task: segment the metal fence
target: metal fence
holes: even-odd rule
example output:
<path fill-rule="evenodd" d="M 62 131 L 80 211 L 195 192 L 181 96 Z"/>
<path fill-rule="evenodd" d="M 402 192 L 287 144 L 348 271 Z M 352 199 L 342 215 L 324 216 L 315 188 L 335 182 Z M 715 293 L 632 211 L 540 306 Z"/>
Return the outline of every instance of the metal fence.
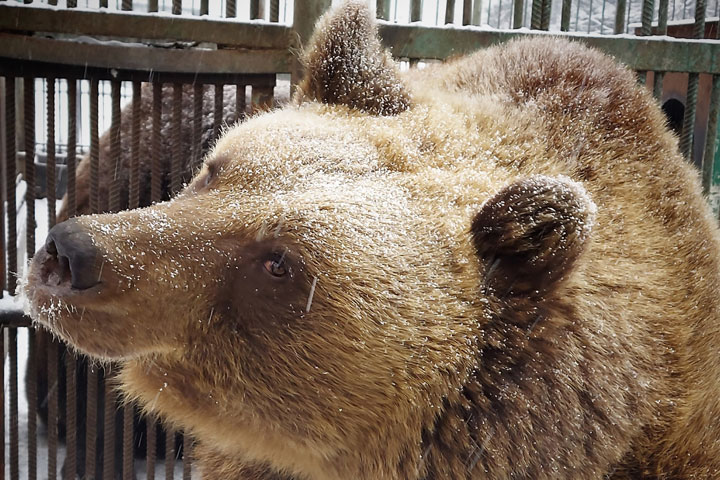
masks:
<path fill-rule="evenodd" d="M 240 121 L 250 112 L 273 106 L 277 84 L 297 80 L 301 70 L 296 55 L 329 0 L 268 1 L 183 0 L 55 0 L 27 2 L 0 0 L 0 122 L 1 190 L 6 209 L 0 209 L 0 281 L 4 297 L 0 302 L 0 339 L 3 344 L 1 417 L 0 478 L 157 478 L 192 478 L 192 442 L 158 430 L 154 418 L 141 422 L 132 406 L 121 407 L 111 386 L 112 367 L 103 368 L 78 357 L 31 325 L 12 299 L 21 270 L 53 224 L 67 216 L 141 206 L 167 198 L 187 180 L 225 124 Z M 606 51 L 638 71 L 638 79 L 654 92 L 680 136 L 681 151 L 701 169 L 704 188 L 713 202 L 720 198 L 720 159 L 716 147 L 720 93 L 720 47 L 717 16 L 719 0 L 614 0 L 450 0 L 434 2 L 378 0 L 375 6 L 382 39 L 396 58 L 410 65 L 466 53 L 521 35 L 566 35 Z M 117 164 L 122 173 L 108 171 Z"/>

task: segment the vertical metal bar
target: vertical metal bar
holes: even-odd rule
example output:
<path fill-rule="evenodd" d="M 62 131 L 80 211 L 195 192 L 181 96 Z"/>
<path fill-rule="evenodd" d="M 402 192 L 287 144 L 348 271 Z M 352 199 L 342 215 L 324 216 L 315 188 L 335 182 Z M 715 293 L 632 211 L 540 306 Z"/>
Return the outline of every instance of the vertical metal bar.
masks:
<path fill-rule="evenodd" d="M 606 12 L 607 0 L 603 0 L 603 3 L 601 12 L 600 33 L 604 33 L 605 24 Z"/>
<path fill-rule="evenodd" d="M 541 29 L 542 19 L 543 0 L 533 0 L 532 5 L 531 29 L 536 30 Z"/>
<path fill-rule="evenodd" d="M 28 259 L 34 255 L 35 226 L 35 143 L 35 92 L 34 85 L 35 81 L 34 77 L 24 77 L 24 128 L 25 150 L 25 181 L 27 186 L 25 195 L 26 209 L 26 252 Z"/>
<path fill-rule="evenodd" d="M 131 158 L 129 190 L 129 198 L 128 202 L 129 208 L 137 208 L 139 204 L 140 177 L 139 170 L 140 146 L 140 125 L 142 116 L 141 105 L 141 95 L 142 89 L 141 82 L 133 81 L 132 114 L 131 147 Z"/>
<path fill-rule="evenodd" d="M 689 73 L 688 85 L 682 132 L 680 136 L 680 149 L 687 159 L 692 161 L 693 151 L 693 144 L 699 80 L 699 75 L 696 73 Z M 696 0 L 695 22 L 693 28 L 693 38 L 699 39 L 704 36 L 706 0 Z"/>
<path fill-rule="evenodd" d="M 410 15 L 410 22 L 417 22 L 422 20 L 422 0 L 411 0 Z"/>
<path fill-rule="evenodd" d="M 9 407 L 10 413 L 10 422 L 9 426 L 10 432 L 10 478 L 13 480 L 19 480 L 19 433 L 18 410 L 18 376 L 17 353 L 17 328 L 9 328 L 9 342 L 8 346 L 10 385 L 10 403 Z"/>
<path fill-rule="evenodd" d="M 513 3 L 514 8 L 513 9 L 513 29 L 517 29 L 522 27 L 522 21 L 524 6 L 524 0 L 514 0 Z M 565 0 L 566 2 L 569 0 Z"/>
<path fill-rule="evenodd" d="M 470 25 L 472 20 L 472 0 L 463 0 L 462 21 L 462 25 Z"/>
<path fill-rule="evenodd" d="M 208 15 L 209 11 L 209 0 L 201 0 L 200 13 L 200 15 Z"/>
<path fill-rule="evenodd" d="M 131 403 L 123 406 L 123 435 L 122 458 L 122 476 L 123 480 L 132 480 L 134 476 L 133 465 L 133 427 L 134 409 Z"/>
<path fill-rule="evenodd" d="M 614 34 L 619 34 L 624 33 L 625 29 L 626 0 L 617 0 L 616 7 L 616 13 L 614 29 Z"/>
<path fill-rule="evenodd" d="M 133 1 L 131 0 L 122 0 L 121 5 L 121 9 L 125 11 L 132 11 L 133 9 Z"/>
<path fill-rule="evenodd" d="M 663 92 L 663 88 L 664 72 L 660 71 L 654 71 L 653 93 L 654 97 L 660 102 L 662 101 Z"/>
<path fill-rule="evenodd" d="M 455 0 L 446 0 L 445 20 L 444 23 L 447 24 L 452 24 L 454 20 L 455 2 Z"/>
<path fill-rule="evenodd" d="M 713 171 L 718 168 L 718 165 L 714 165 L 715 150 L 718 133 L 718 117 L 720 114 L 720 74 L 713 75 L 712 90 L 710 101 L 710 108 L 707 127 L 706 139 L 702 167 L 703 192 L 707 195 L 710 193 L 711 185 L 718 184 L 712 180 L 720 173 Z"/>
<path fill-rule="evenodd" d="M 182 0 L 173 0 L 172 3 L 172 14 L 175 15 L 180 15 L 182 12 Z"/>
<path fill-rule="evenodd" d="M 589 0 L 588 13 L 587 33 L 589 34 L 591 30 L 592 21 L 593 7 L 593 0 Z"/>
<path fill-rule="evenodd" d="M 174 480 L 174 466 L 176 453 L 175 450 L 175 432 L 172 428 L 168 427 L 166 430 L 165 445 L 165 480 Z"/>
<path fill-rule="evenodd" d="M 87 369 L 87 394 L 86 398 L 87 408 L 86 412 L 85 453 L 85 473 L 86 477 L 91 478 L 96 475 L 97 437 L 97 431 L 98 391 L 98 372 L 94 366 L 88 364 Z M 67 357 L 72 357 L 69 353 Z"/>
<path fill-rule="evenodd" d="M 720 148 L 718 148 L 717 141 L 720 137 L 720 74 L 714 74 L 712 78 L 712 90 L 710 98 L 710 105 L 706 137 L 706 141 L 703 159 L 703 168 L 709 170 L 710 181 L 708 187 L 709 192 L 712 186 L 720 186 Z M 718 24 L 715 31 L 716 39 L 720 39 L 720 24 Z M 703 185 L 705 185 L 705 171 L 703 177 Z M 713 167 L 705 167 L 706 164 L 711 164 Z M 716 2 L 716 9 L 719 2 Z"/>
<path fill-rule="evenodd" d="M 162 190 L 162 168 L 160 154 L 160 146 L 162 106 L 162 83 L 155 83 L 153 86 L 153 103 L 152 126 L 153 133 L 152 144 L 151 186 L 151 201 L 154 203 L 161 200 Z"/>
<path fill-rule="evenodd" d="M 55 132 L 55 87 L 56 83 L 55 78 L 49 77 L 46 82 L 47 100 L 47 138 L 46 181 L 46 187 L 47 193 L 46 195 L 48 207 L 48 227 L 51 228 L 55 225 L 56 217 L 55 213 L 56 207 L 56 182 L 55 175 L 56 171 Z"/>
<path fill-rule="evenodd" d="M 156 437 L 157 425 L 153 415 L 148 415 L 146 420 L 147 440 L 147 454 L 146 458 L 147 462 L 147 480 L 155 480 L 156 448 Z"/>
<path fill-rule="evenodd" d="M 654 0 L 643 0 L 642 8 L 641 25 L 641 36 L 650 36 L 652 33 L 652 23 L 654 8 Z"/>
<path fill-rule="evenodd" d="M 235 107 L 236 115 L 236 121 L 240 122 L 244 120 L 246 116 L 246 86 L 243 84 L 237 84 L 236 87 L 236 103 Z"/>
<path fill-rule="evenodd" d="M 667 35 L 668 9 L 669 0 L 660 0 L 659 4 L 658 23 L 657 35 Z M 663 90 L 664 72 L 660 71 L 655 71 L 654 78 L 653 95 L 660 101 L 662 101 L 663 95 Z"/>
<path fill-rule="evenodd" d="M 7 249 L 6 268 L 7 276 L 6 283 L 8 291 L 12 294 L 16 291 L 17 271 L 17 254 L 16 199 L 16 145 L 15 82 L 15 77 L 5 77 L 5 113 L 6 147 L 5 164 L 6 186 L 7 238 Z"/>
<path fill-rule="evenodd" d="M 75 356 L 66 350 L 64 365 L 60 364 L 66 369 L 66 446 L 65 473 L 64 478 L 75 478 L 77 470 L 77 401 L 76 397 L 77 379 L 77 368 Z M 67 167 L 68 180 L 67 189 L 68 206 L 67 211 L 69 217 L 75 216 L 76 212 L 76 148 L 77 134 L 76 130 L 77 110 L 77 81 L 69 78 L 67 83 L 68 93 L 68 112 Z M 97 105 L 98 91 L 97 80 L 92 80 L 91 85 L 91 120 L 91 140 L 91 193 L 94 184 L 97 191 L 97 179 L 92 180 L 93 164 L 97 165 L 98 145 L 97 119 L 98 111 Z"/>
<path fill-rule="evenodd" d="M 221 132 L 221 128 L 223 120 L 223 84 L 215 84 L 214 89 L 214 97 L 213 136 L 214 141 L 218 139 Z"/>
<path fill-rule="evenodd" d="M 226 18 L 233 18 L 237 16 L 236 5 L 236 0 L 226 0 L 226 4 L 225 15 Z"/>
<path fill-rule="evenodd" d="M 0 466 L 0 480 L 5 480 L 6 477 L 5 472 L 6 459 L 5 424 L 6 415 L 5 406 L 6 402 L 5 389 L 5 358 L 6 354 L 5 349 L 5 341 L 6 343 L 5 333 L 6 329 L 0 326 L 0 384 L 2 387 L 0 390 L 0 420 L 0 436 L 3 440 L 0 444 Z"/>
<path fill-rule="evenodd" d="M 632 13 L 633 0 L 628 0 L 628 4 L 627 9 L 625 21 L 625 28 L 627 32 L 628 28 L 629 30 L 630 20 Z"/>
<path fill-rule="evenodd" d="M 204 90 L 204 84 L 195 83 L 193 90 L 193 117 L 192 144 L 193 152 L 192 161 L 193 171 L 202 163 L 202 126 L 203 112 Z"/>
<path fill-rule="evenodd" d="M 570 18 L 571 14 L 571 0 L 563 0 L 562 6 L 561 17 L 561 31 L 565 32 L 569 31 Z"/>
<path fill-rule="evenodd" d="M 252 112 L 266 111 L 272 107 L 274 86 L 270 85 L 261 85 L 257 86 L 253 85 L 251 92 Z M 411 59 L 411 65 L 413 60 Z"/>
<path fill-rule="evenodd" d="M 37 393 L 37 375 L 36 360 L 37 354 L 35 328 L 31 327 L 27 329 L 28 333 L 28 353 L 26 369 L 26 394 L 28 409 L 28 465 L 28 480 L 37 480 L 37 427 L 36 423 L 37 417 L 37 406 L 38 402 Z"/>
<path fill-rule="evenodd" d="M 49 480 L 55 480 L 57 477 L 57 452 L 59 408 L 58 395 L 59 386 L 58 381 L 58 369 L 59 365 L 58 342 L 54 338 L 49 335 L 44 335 L 40 338 L 46 339 L 45 346 L 47 353 L 48 391 L 48 470 Z"/>
<path fill-rule="evenodd" d="M 174 82 L 173 88 L 172 123 L 173 123 L 172 136 L 172 156 L 170 178 L 171 182 L 170 187 L 172 195 L 176 194 L 180 190 L 181 184 L 182 168 L 183 164 L 182 139 L 182 84 Z M 220 87 L 220 92 L 222 95 L 222 87 Z"/>
<path fill-rule="evenodd" d="M 148 12 L 158 12 L 158 0 L 149 0 L 148 5 Z"/>
<path fill-rule="evenodd" d="M 265 10 L 265 4 L 264 0 L 250 0 L 250 19 L 263 19 Z"/>
<path fill-rule="evenodd" d="M 122 168 L 121 151 L 121 119 L 120 104 L 121 82 L 114 79 L 111 83 L 111 126 L 110 130 L 111 150 L 111 165 L 114 165 L 113 176 L 110 184 L 109 205 L 110 211 L 117 212 L 120 208 L 120 179 L 117 172 Z"/>
<path fill-rule="evenodd" d="M 67 190 L 68 206 L 67 211 L 69 216 L 75 216 L 77 204 L 76 201 L 76 163 L 77 141 L 77 81 L 74 79 L 68 79 L 68 126 L 67 149 L 66 159 L 67 175 Z M 95 146 L 96 164 L 97 162 L 98 149 L 97 126 L 97 85 L 96 83 L 95 110 Z M 92 134 L 92 124 L 91 127 L 91 146 L 93 141 Z M 91 118 L 93 112 L 91 110 Z"/>
<path fill-rule="evenodd" d="M 24 77 L 24 95 L 23 99 L 24 109 L 25 170 L 26 192 L 25 196 L 26 208 L 26 255 L 28 259 L 33 257 L 35 249 L 35 199 L 36 195 L 35 168 L 35 77 Z M 28 331 L 28 353 L 26 379 L 26 395 L 28 403 L 27 432 L 28 430 L 28 459 L 27 463 L 29 480 L 37 480 L 37 417 L 36 413 L 37 403 L 37 374 L 35 360 L 35 329 L 31 327 Z"/>
<path fill-rule="evenodd" d="M 378 19 L 389 20 L 390 18 L 390 0 L 376 0 L 376 16 Z"/>
<path fill-rule="evenodd" d="M 279 0 L 271 0 L 270 3 L 270 16 L 269 21 L 275 23 L 279 22 Z M 389 12 L 389 0 L 388 2 L 388 14 Z"/>
<path fill-rule="evenodd" d="M 482 4 L 482 0 L 474 0 L 473 2 L 472 17 L 472 25 L 480 25 L 481 20 Z"/>
<path fill-rule="evenodd" d="M 541 23 L 540 28 L 543 30 L 549 30 L 550 19 L 551 17 L 551 12 L 552 0 L 543 0 L 542 6 L 541 19 Z M 592 9 L 592 0 L 591 0 L 590 9 Z"/>
<path fill-rule="evenodd" d="M 192 461 L 193 439 L 186 432 L 183 436 L 183 480 L 191 480 L 192 466 Z"/>
<path fill-rule="evenodd" d="M 103 479 L 110 479 L 114 478 L 115 445 L 115 420 L 116 410 L 115 393 L 110 380 L 112 373 L 108 368 L 105 375 L 104 390 L 104 417 L 103 426 L 104 430 L 103 435 Z"/>
<path fill-rule="evenodd" d="M 668 12 L 668 8 L 669 0 L 660 0 L 659 3 L 658 28 L 658 35 L 666 35 L 667 33 Z"/>
<path fill-rule="evenodd" d="M 90 172 L 91 181 L 90 186 L 90 208 L 93 213 L 99 213 L 100 209 L 99 200 L 99 144 L 98 121 L 98 99 L 99 95 L 98 86 L 98 79 L 92 78 L 90 86 L 90 159 L 91 159 Z"/>
<path fill-rule="evenodd" d="M 6 277 L 6 247 L 5 228 L 6 216 L 4 207 L 7 196 L 6 187 L 7 183 L 5 167 L 6 160 L 4 156 L 6 152 L 7 144 L 5 137 L 6 131 L 2 127 L 4 119 L 5 106 L 4 102 L 5 98 L 3 94 L 0 98 L 0 132 L 0 158 L 3 162 L 0 166 L 0 298 L 4 298 L 4 292 L 7 288 Z M 0 457 L 2 461 L 0 476 L 0 480 L 4 480 L 4 467 L 5 463 L 4 448 L 4 441 L 0 449 Z M 5 78 L 0 77 L 0 92 L 4 92 L 5 84 Z M 4 344 L 0 343 L 0 354 L 4 355 Z M 0 411 L 0 418 L 4 424 L 4 409 Z M 4 390 L 0 398 L 4 399 Z M 2 331 L 2 327 L 0 327 L 0 334 Z M 6 437 L 0 436 L 1 439 Z"/>

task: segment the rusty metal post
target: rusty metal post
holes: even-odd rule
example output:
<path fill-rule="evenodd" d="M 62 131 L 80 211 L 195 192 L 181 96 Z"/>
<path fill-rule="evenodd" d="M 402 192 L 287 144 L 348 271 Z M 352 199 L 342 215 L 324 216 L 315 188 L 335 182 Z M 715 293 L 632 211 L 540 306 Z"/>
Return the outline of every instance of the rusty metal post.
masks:
<path fill-rule="evenodd" d="M 565 32 L 569 31 L 570 18 L 571 14 L 571 0 L 563 0 L 562 6 L 561 19 L 561 31 Z"/>
<path fill-rule="evenodd" d="M 446 0 L 445 20 L 444 23 L 447 24 L 452 24 L 454 20 L 455 2 L 455 0 Z M 417 18 L 419 19 L 413 21 L 417 21 L 421 18 Z"/>
<path fill-rule="evenodd" d="M 660 0 L 659 5 L 658 28 L 657 35 L 667 35 L 668 8 L 669 4 L 669 0 Z M 663 88 L 664 72 L 660 71 L 655 71 L 654 80 L 653 92 L 658 101 L 662 101 L 663 95 Z"/>
<path fill-rule="evenodd" d="M 182 149 L 182 84 L 178 83 L 173 83 L 172 116 L 172 125 L 173 125 L 171 137 L 172 153 L 170 176 L 170 187 L 171 195 L 178 193 L 181 187 L 181 181 L 184 153 Z"/>
<path fill-rule="evenodd" d="M 153 102 L 152 125 L 152 147 L 151 170 L 151 201 L 154 203 L 160 201 L 162 193 L 161 191 L 162 185 L 162 168 L 160 156 L 160 142 L 161 130 L 162 108 L 162 83 L 153 83 Z"/>
<path fill-rule="evenodd" d="M 616 13 L 614 30 L 614 34 L 620 34 L 625 32 L 625 22 L 626 4 L 627 0 L 617 0 L 616 7 Z"/>
<path fill-rule="evenodd" d="M 175 449 L 175 432 L 172 428 L 168 427 L 165 430 L 166 435 L 165 440 L 165 480 L 174 480 L 174 468 L 176 452 Z"/>
<path fill-rule="evenodd" d="M 522 27 L 523 13 L 525 5 L 524 0 L 513 0 L 513 29 L 517 29 Z"/>
<path fill-rule="evenodd" d="M 47 152 L 46 163 L 46 195 L 48 207 L 48 227 L 51 228 L 55 225 L 56 217 L 55 213 L 56 207 L 56 181 L 55 177 L 56 171 L 55 119 L 55 90 L 56 80 L 52 77 L 48 77 L 46 81 L 47 127 L 47 144 L 46 148 Z"/>
<path fill-rule="evenodd" d="M 5 77 L 5 135 L 6 141 L 5 162 L 7 229 L 6 285 L 9 292 L 15 292 L 17 277 L 17 246 L 16 187 L 16 159 L 17 155 L 16 146 L 16 114 L 15 77 Z"/>
<path fill-rule="evenodd" d="M 418 22 L 422 20 L 422 11 L 423 7 L 422 0 L 411 0 L 410 21 L 413 22 Z M 454 1 L 453 6 L 454 8 Z"/>
<path fill-rule="evenodd" d="M 98 104 L 99 88 L 98 80 L 93 78 L 90 85 L 90 172 L 91 181 L 90 184 L 90 207 L 92 213 L 100 213 L 99 196 L 99 150 L 98 117 Z"/>
<path fill-rule="evenodd" d="M 237 16 L 236 1 L 237 0 L 226 0 L 226 4 L 225 15 L 226 18 L 233 18 Z"/>
<path fill-rule="evenodd" d="M 140 174 L 139 170 L 140 156 L 140 127 L 143 114 L 141 107 L 141 95 L 142 89 L 141 82 L 135 81 L 132 85 L 133 94 L 132 99 L 132 116 L 131 139 L 131 157 L 129 191 L 129 195 L 128 202 L 129 208 L 136 208 L 139 206 Z"/>
<path fill-rule="evenodd" d="M 156 448 L 156 436 L 157 424 L 153 415 L 148 415 L 146 420 L 147 442 L 146 462 L 147 466 L 147 480 L 154 480 L 155 478 Z"/>
<path fill-rule="evenodd" d="M 263 19 L 265 10 L 265 0 L 250 0 L 250 19 Z"/>
<path fill-rule="evenodd" d="M 692 161 L 693 153 L 693 146 L 695 122 L 697 102 L 699 77 L 698 73 L 689 73 L 688 84 L 682 132 L 680 136 L 680 149 L 683 154 L 688 160 Z M 693 29 L 693 38 L 700 39 L 704 37 L 705 23 L 706 0 L 697 0 L 696 4 L 695 21 Z"/>

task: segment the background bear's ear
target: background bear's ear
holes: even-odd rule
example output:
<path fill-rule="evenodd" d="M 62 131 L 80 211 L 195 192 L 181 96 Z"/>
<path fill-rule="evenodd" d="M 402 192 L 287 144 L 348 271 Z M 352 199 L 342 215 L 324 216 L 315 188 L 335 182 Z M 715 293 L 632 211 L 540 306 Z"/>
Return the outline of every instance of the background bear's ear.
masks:
<path fill-rule="evenodd" d="M 472 235 L 475 246 L 485 268 L 485 285 L 501 298 L 517 296 L 545 296 L 558 286 L 570 272 L 585 248 L 595 220 L 596 208 L 582 185 L 565 177 L 532 176 L 509 185 L 488 200 L 475 217 L 472 224 Z"/>
<path fill-rule="evenodd" d="M 299 84 L 295 97 L 297 104 L 309 99 L 329 104 L 343 104 L 372 114 L 383 115 L 395 115 L 407 109 L 410 104 L 409 96 L 398 76 L 397 67 L 386 50 L 382 48 L 377 34 L 375 22 L 366 4 L 358 2 L 347 2 L 322 17 L 318 22 L 304 57 L 305 77 Z"/>

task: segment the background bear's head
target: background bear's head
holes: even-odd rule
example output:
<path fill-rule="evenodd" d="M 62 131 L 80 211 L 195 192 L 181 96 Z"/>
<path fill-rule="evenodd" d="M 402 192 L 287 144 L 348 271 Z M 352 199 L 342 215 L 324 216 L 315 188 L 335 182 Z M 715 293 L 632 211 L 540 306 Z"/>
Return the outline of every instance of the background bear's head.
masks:
<path fill-rule="evenodd" d="M 76 218 L 55 227 L 34 262 L 25 287 L 33 317 L 80 350 L 100 359 L 122 361 L 120 380 L 128 395 L 190 430 L 213 449 L 306 472 L 349 452 L 383 450 L 389 458 L 419 457 L 423 431 L 429 431 L 449 392 L 457 392 L 478 364 L 483 323 L 516 301 L 537 302 L 566 276 L 583 249 L 593 219 L 592 205 L 580 185 L 566 179 L 537 176 L 514 182 L 491 170 L 465 167 L 482 146 L 446 139 L 458 125 L 440 123 L 453 116 L 416 103 L 386 52 L 381 50 L 370 14 L 363 5 L 350 3 L 320 22 L 306 59 L 307 74 L 291 108 L 258 116 L 227 131 L 192 182 L 173 200 L 141 210 Z"/>

